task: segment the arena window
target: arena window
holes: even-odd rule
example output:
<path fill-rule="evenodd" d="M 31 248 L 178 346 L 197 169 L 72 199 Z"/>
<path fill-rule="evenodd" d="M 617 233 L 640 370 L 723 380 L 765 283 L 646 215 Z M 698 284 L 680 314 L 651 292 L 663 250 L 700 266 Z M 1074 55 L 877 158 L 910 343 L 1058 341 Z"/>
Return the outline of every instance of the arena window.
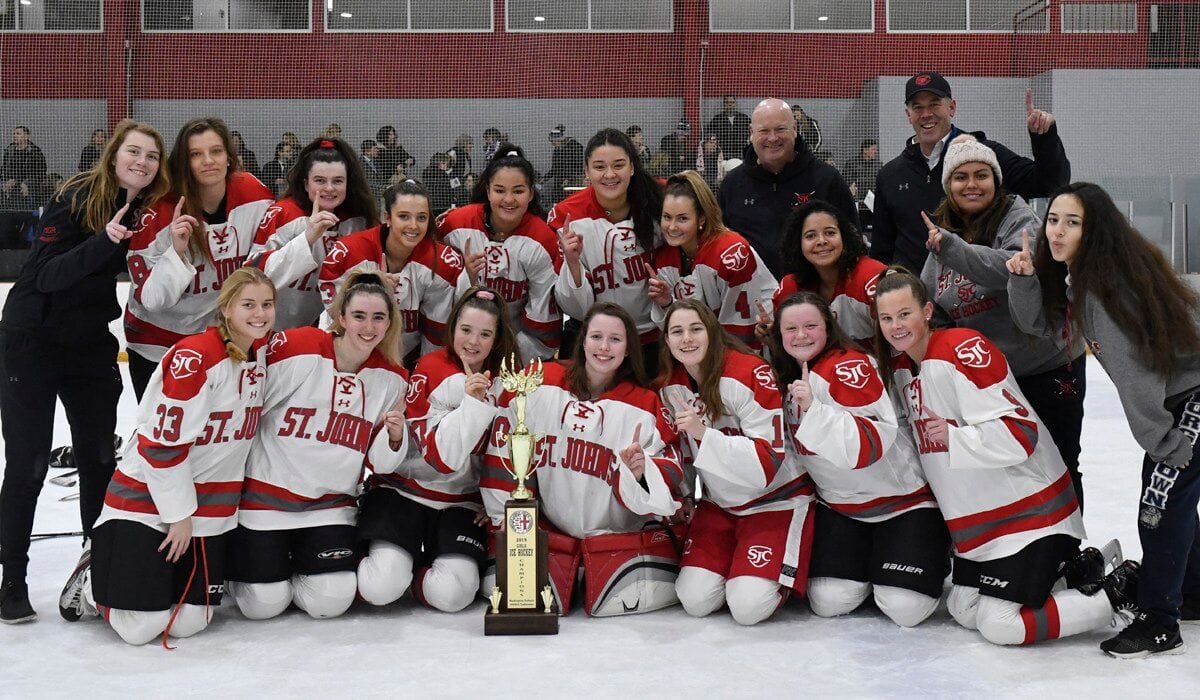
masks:
<path fill-rule="evenodd" d="M 674 30 L 673 2 L 669 0 L 558 0 L 552 3 L 541 0 L 507 0 L 506 5 L 506 30 L 513 32 L 575 32 L 582 31 L 636 33 L 657 32 L 670 32 Z"/>
<path fill-rule="evenodd" d="M 100 32 L 103 28 L 101 0 L 0 0 L 0 31 L 33 32 Z"/>
<path fill-rule="evenodd" d="M 1041 4 L 1036 0 L 887 0 L 887 31 L 897 33 L 928 33 L 951 32 L 992 33 L 1009 33 L 1013 31 L 1014 17 L 1020 13 L 1028 14 L 1029 7 Z M 1021 26 L 1021 32 L 1049 31 L 1048 14 L 1043 13 L 1040 21 L 1045 23 L 1044 27 L 1034 27 L 1025 22 Z M 1047 7 L 1049 0 L 1041 0 Z"/>
<path fill-rule="evenodd" d="M 1137 31 L 1137 4 L 1133 2 L 1064 2 L 1061 6 L 1062 19 L 1061 32 L 1066 33 L 1133 33 Z M 1158 5 L 1151 5 L 1152 18 L 1157 14 Z"/>
<path fill-rule="evenodd" d="M 398 2 L 382 2 L 378 0 L 327 0 L 325 28 L 330 32 L 394 32 L 401 31 L 424 32 L 489 32 L 493 30 L 493 0 L 410 0 Z"/>
<path fill-rule="evenodd" d="M 709 17 L 710 31 L 715 33 L 732 32 L 874 32 L 874 0 L 711 0 Z"/>
<path fill-rule="evenodd" d="M 272 33 L 277 32 L 309 32 L 312 26 L 311 5 L 310 0 L 141 0 L 142 26 L 144 32 L 236 32 Z"/>

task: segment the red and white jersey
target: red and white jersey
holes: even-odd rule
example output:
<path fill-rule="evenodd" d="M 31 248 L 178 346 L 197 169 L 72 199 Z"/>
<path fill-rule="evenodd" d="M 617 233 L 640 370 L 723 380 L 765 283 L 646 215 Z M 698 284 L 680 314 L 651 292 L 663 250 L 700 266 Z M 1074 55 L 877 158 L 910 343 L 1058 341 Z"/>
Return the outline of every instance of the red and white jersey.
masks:
<path fill-rule="evenodd" d="M 270 368 L 259 433 L 249 453 L 239 523 L 256 530 L 278 530 L 330 525 L 355 525 L 358 497 L 365 467 L 383 473 L 396 469 L 407 448 L 407 433 L 397 451 L 391 449 L 382 421 L 384 413 L 402 404 L 407 388 L 407 372 L 389 364 L 376 349 L 357 372 L 340 372 L 336 366 L 332 333 L 303 326 L 275 334 L 268 345 L 267 358 Z"/>
<path fill-rule="evenodd" d="M 652 303 L 647 296 L 650 252 L 644 250 L 636 238 L 632 218 L 615 223 L 609 221 L 592 188 L 588 187 L 559 202 L 548 215 L 547 223 L 554 229 L 562 228 L 569 216 L 571 229 L 582 238 L 581 264 L 583 275 L 582 284 L 576 286 L 567 264 L 562 265 L 555 288 L 559 305 L 563 312 L 575 319 L 581 319 L 596 301 L 608 301 L 625 308 L 634 319 L 643 342 L 651 342 L 659 336 L 658 328 L 651 317 Z M 661 237 L 656 228 L 655 246 L 661 245 Z"/>
<path fill-rule="evenodd" d="M 228 357 L 225 345 L 215 327 L 184 339 L 170 348 L 153 374 L 138 409 L 138 426 L 134 438 L 128 442 L 107 491 L 98 524 L 111 520 L 132 520 L 166 533 L 169 524 L 191 516 L 194 536 L 207 538 L 235 528 L 247 457 L 256 434 L 266 390 L 265 362 L 250 360 L 238 363 Z"/>
<path fill-rule="evenodd" d="M 664 244 L 655 250 L 652 264 L 659 276 L 670 288 L 674 300 L 690 298 L 699 300 L 712 310 L 725 330 L 752 347 L 757 347 L 761 344 L 754 334 L 759 301 L 770 310 L 777 283 L 757 253 L 741 234 L 726 230 L 713 236 L 698 248 L 690 270 L 684 271 L 682 249 Z M 665 317 L 665 309 L 654 303 L 651 317 L 660 326 Z"/>
<path fill-rule="evenodd" d="M 471 204 L 448 212 L 439 230 L 440 236 L 448 244 L 463 254 L 469 241 L 472 252 L 485 252 L 484 265 L 478 281 L 499 292 L 507 303 L 522 357 L 527 361 L 534 358 L 550 359 L 559 348 L 562 328 L 562 316 L 553 290 L 563 263 L 556 234 L 541 218 L 527 213 L 514 232 L 502 241 L 493 240 L 488 236 L 483 204 Z M 470 286 L 469 275 L 460 277 L 460 294 Z"/>
<path fill-rule="evenodd" d="M 866 522 L 878 522 L 918 508 L 937 507 L 932 491 L 925 480 L 908 423 L 900 424 L 896 411 L 871 358 L 859 351 L 830 349 L 810 365 L 809 378 L 814 403 L 802 416 L 786 387 L 782 387 L 785 400 L 785 420 L 789 437 L 787 460 L 798 459 L 815 483 L 818 496 L 833 509 L 849 517 Z"/>
<path fill-rule="evenodd" d="M 682 474 L 675 445 L 677 439 L 666 412 L 654 392 L 624 381 L 593 400 L 579 399 L 567 389 L 564 366 L 557 363 L 544 364 L 544 383 L 527 398 L 526 420 L 529 431 L 539 437 L 534 459 L 536 467 L 531 486 L 538 495 L 545 515 L 559 530 L 577 539 L 604 533 L 640 531 L 646 523 L 674 513 L 680 505 L 677 496 Z M 503 518 L 504 506 L 517 481 L 505 467 L 510 457 L 508 446 L 500 444 L 500 437 L 510 432 L 516 424 L 515 409 L 508 405 L 512 395 L 505 393 L 490 438 L 479 484 L 487 511 L 495 524 Z M 638 425 L 646 466 L 642 484 L 635 478 L 618 453 L 631 444 Z"/>
<path fill-rule="evenodd" d="M 467 375 L 448 349 L 443 348 L 421 358 L 410 377 L 406 414 L 413 444 L 396 472 L 371 476 L 372 484 L 392 488 L 408 498 L 436 509 L 460 506 L 482 511 L 479 489 L 479 476 L 486 447 L 502 390 L 499 378 L 494 379 L 484 403 L 466 394 L 464 388 Z"/>
<path fill-rule="evenodd" d="M 320 239 L 310 246 L 306 238 L 307 222 L 311 212 L 304 209 L 291 197 L 276 202 L 267 208 L 256 230 L 249 258 L 250 263 L 264 271 L 278 287 L 276 303 L 276 328 L 282 329 L 313 324 L 322 312 L 321 295 L 318 288 L 319 271 L 335 241 L 341 237 L 366 228 L 370 223 L 360 216 L 346 218 L 339 214 L 339 225 L 326 231 Z"/>
<path fill-rule="evenodd" d="M 874 328 L 874 303 L 875 289 L 879 279 L 888 266 L 863 254 L 849 273 L 839 278 L 834 288 L 830 306 L 838 325 L 853 339 L 868 346 L 873 342 Z M 788 274 L 783 278 L 774 294 L 774 304 L 777 309 L 781 302 L 798 291 L 808 291 L 819 294 L 820 290 L 816 287 L 805 287 L 800 285 L 794 274 Z"/>
<path fill-rule="evenodd" d="M 1026 401 L 1001 351 L 989 340 L 974 330 L 957 328 L 934 331 L 918 375 L 914 378 L 910 365 L 900 361 L 894 377 L 906 403 L 924 472 L 946 521 L 957 553 L 968 560 L 986 561 L 1012 555 L 1034 541 L 1055 533 L 1085 539 L 1082 519 L 1069 474 L 1048 431 Z M 948 446 L 929 439 L 926 424 L 935 416 L 950 420 Z"/>
<path fill-rule="evenodd" d="M 389 270 L 385 253 L 387 229 L 381 225 L 336 240 L 325 259 L 319 275 L 322 301 L 327 314 L 341 284 L 355 270 L 381 271 L 385 273 L 400 273 L 395 285 L 395 296 L 403 324 L 400 353 L 401 358 L 420 347 L 421 354 L 426 354 L 443 345 L 446 324 L 456 299 L 456 286 L 463 271 L 463 259 L 454 249 L 433 241 L 427 236 L 419 243 L 400 270 Z"/>
<path fill-rule="evenodd" d="M 703 497 L 735 515 L 790 509 L 813 498 L 812 481 L 798 462 L 784 463 L 783 417 L 780 392 L 771 368 L 758 357 L 727 348 L 719 388 L 724 407 L 723 415 L 713 424 L 705 414 L 705 406 L 685 368 L 678 367 L 661 390 L 662 401 L 672 412 L 681 406 L 695 407 L 707 427 L 701 441 L 697 442 L 688 433 L 680 435 L 685 466 L 697 472 L 703 487 Z"/>
<path fill-rule="evenodd" d="M 259 221 L 274 199 L 272 193 L 250 173 L 238 171 L 227 180 L 223 223 L 205 225 L 206 258 L 194 259 L 190 249 L 181 256 L 172 245 L 171 226 L 178 197 L 173 195 L 161 198 L 143 220 L 131 239 L 127 261 L 132 282 L 124 319 L 128 347 L 148 359 L 160 360 L 169 347 L 189 335 L 203 332 L 214 320 L 220 290 L 228 276 L 243 265 L 250 251 Z"/>

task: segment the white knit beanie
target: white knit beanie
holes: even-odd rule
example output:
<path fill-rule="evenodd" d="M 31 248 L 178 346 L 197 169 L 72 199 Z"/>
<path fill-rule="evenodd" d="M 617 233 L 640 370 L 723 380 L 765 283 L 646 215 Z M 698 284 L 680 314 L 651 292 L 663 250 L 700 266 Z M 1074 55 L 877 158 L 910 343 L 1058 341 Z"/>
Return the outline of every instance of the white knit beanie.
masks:
<path fill-rule="evenodd" d="M 974 162 L 986 163 L 993 170 L 997 187 L 1002 183 L 1002 172 L 994 151 L 987 146 L 977 141 L 973 135 L 964 132 L 952 140 L 948 146 L 943 161 L 943 168 L 942 181 L 944 191 L 949 195 L 949 182 L 952 174 L 957 168 L 965 163 Z"/>

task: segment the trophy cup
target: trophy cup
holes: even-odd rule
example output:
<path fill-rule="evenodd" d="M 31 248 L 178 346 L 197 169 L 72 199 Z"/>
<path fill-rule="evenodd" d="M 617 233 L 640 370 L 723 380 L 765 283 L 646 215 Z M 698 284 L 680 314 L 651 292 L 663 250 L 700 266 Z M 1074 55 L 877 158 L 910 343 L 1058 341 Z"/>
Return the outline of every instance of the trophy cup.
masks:
<path fill-rule="evenodd" d="M 543 379 L 542 362 L 537 360 L 524 369 L 515 368 L 516 362 L 502 361 L 500 375 L 504 389 L 515 394 L 512 400 L 516 416 L 516 426 L 500 440 L 507 442 L 510 458 L 504 467 L 516 478 L 517 484 L 505 506 L 503 523 L 496 535 L 496 586 L 489 597 L 490 604 L 485 612 L 485 635 L 538 634 L 558 634 L 558 607 L 549 584 L 547 534 L 537 528 L 540 508 L 525 482 L 535 468 L 533 463 L 537 436 L 530 432 L 525 422 L 526 403 L 529 395 L 541 385 Z"/>

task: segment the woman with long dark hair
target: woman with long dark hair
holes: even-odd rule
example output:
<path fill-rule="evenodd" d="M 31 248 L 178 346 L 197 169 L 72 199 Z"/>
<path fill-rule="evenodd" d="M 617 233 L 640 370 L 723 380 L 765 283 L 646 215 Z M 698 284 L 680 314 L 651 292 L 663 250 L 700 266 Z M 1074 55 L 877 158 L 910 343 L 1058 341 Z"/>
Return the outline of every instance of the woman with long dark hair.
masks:
<path fill-rule="evenodd" d="M 374 195 L 366 179 L 357 154 L 349 144 L 337 138 L 318 138 L 300 150 L 296 164 L 288 171 L 288 185 L 283 197 L 266 210 L 256 232 L 249 261 L 269 274 L 279 290 L 276 319 L 277 329 L 313 324 L 321 313 L 322 301 L 318 285 L 319 269 L 338 238 L 377 225 L 378 213 Z"/>
<path fill-rule="evenodd" d="M 94 168 L 69 179 L 46 206 L 29 257 L 8 294 L 0 321 L 0 415 L 5 445 L 5 473 L 0 495 L 0 566 L 4 567 L 0 590 L 0 621 L 8 623 L 35 619 L 26 584 L 29 545 L 37 499 L 43 485 L 52 438 L 56 400 L 62 400 L 71 429 L 72 445 L 80 483 L 80 518 L 85 538 L 89 538 L 115 465 L 113 436 L 122 384 L 117 365 L 118 343 L 108 326 L 121 313 L 116 297 L 116 276 L 125 271 L 129 241 L 151 206 L 169 191 L 169 178 L 161 163 L 164 151 L 161 135 L 149 125 L 127 120 L 119 122 Z"/>
<path fill-rule="evenodd" d="M 189 120 L 179 131 L 167 163 L 172 179 L 172 192 L 157 203 L 152 217 L 131 240 L 128 264 L 132 282 L 126 308 L 125 325 L 131 380 L 139 400 L 158 363 L 173 344 L 208 327 L 225 279 L 243 265 L 254 241 L 254 231 L 273 199 L 271 192 L 243 167 L 228 127 L 220 118 L 206 117 Z"/>
<path fill-rule="evenodd" d="M 1135 230 L 1100 186 L 1080 181 L 1067 186 L 1051 198 L 1042 234 L 1033 253 L 1028 242 L 1010 260 L 1009 301 L 1016 320 L 1027 332 L 1085 339 L 1093 354 L 1115 384 L 1133 436 L 1144 450 L 1138 528 L 1143 554 L 1137 597 L 1138 617 L 1128 627 L 1100 647 L 1110 655 L 1124 657 L 1180 653 L 1184 650 L 1177 621 L 1200 619 L 1200 529 L 1196 514 L 1200 491 L 1199 463 L 1196 459 L 1200 406 L 1200 302 L 1195 291 L 1176 274 L 1160 250 Z"/>
<path fill-rule="evenodd" d="M 639 335 L 636 345 L 642 349 L 645 364 L 652 372 L 657 362 L 657 343 L 660 333 L 651 316 L 651 303 L 647 295 L 650 274 L 649 255 L 661 241 L 657 226 L 661 215 L 663 198 L 660 187 L 644 166 L 628 136 L 615 129 L 607 128 L 599 131 L 589 140 L 585 150 L 585 172 L 589 186 L 557 203 L 546 221 L 560 234 L 564 262 L 555 289 L 559 306 L 573 319 L 582 318 L 595 301 L 612 302 L 626 309 L 634 319 Z M 573 339 L 578 330 L 578 325 L 570 322 L 564 330 L 564 337 Z"/>
<path fill-rule="evenodd" d="M 555 298 L 554 288 L 563 262 L 556 234 L 546 223 L 535 185 L 537 177 L 535 170 L 519 147 L 504 142 L 488 162 L 471 196 L 471 204 L 449 211 L 439 223 L 441 238 L 464 255 L 467 273 L 464 285 L 485 285 L 501 293 L 508 306 L 511 321 L 524 357 L 550 359 L 561 345 L 562 316 Z"/>

